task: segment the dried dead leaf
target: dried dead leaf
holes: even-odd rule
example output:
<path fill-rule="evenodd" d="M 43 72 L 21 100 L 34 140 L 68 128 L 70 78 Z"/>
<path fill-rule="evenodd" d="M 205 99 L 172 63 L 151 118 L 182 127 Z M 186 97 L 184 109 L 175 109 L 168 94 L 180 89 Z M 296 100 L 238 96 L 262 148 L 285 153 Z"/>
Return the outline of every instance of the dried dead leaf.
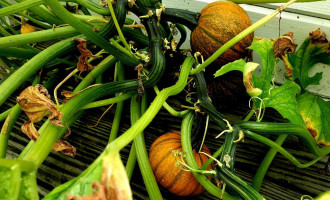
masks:
<path fill-rule="evenodd" d="M 318 43 L 328 43 L 328 41 L 324 32 L 321 32 L 320 29 L 318 29 L 314 31 L 310 33 L 309 34 L 310 38 L 311 36 L 311 43 L 315 44 Z"/>
<path fill-rule="evenodd" d="M 131 200 L 132 198 L 132 193 L 127 175 L 125 168 L 120 158 L 120 156 L 118 152 L 117 153 L 111 152 L 110 155 L 104 157 L 103 160 L 103 171 L 101 179 L 101 183 L 106 187 L 106 190 L 107 200 Z"/>
<path fill-rule="evenodd" d="M 22 131 L 22 132 L 28 136 L 31 140 L 36 141 L 39 137 L 40 136 L 32 121 L 30 120 L 26 122 L 22 125 L 21 129 Z"/>
<path fill-rule="evenodd" d="M 93 69 L 95 67 L 89 63 L 88 60 L 90 58 L 96 58 L 100 56 L 93 55 L 91 51 L 87 49 L 87 47 L 86 40 L 81 38 L 74 38 L 73 41 L 79 44 L 77 46 L 78 49 L 81 54 L 78 59 L 77 68 L 80 72 L 87 71 L 89 71 Z"/>
<path fill-rule="evenodd" d="M 54 145 L 53 144 L 52 150 L 57 152 L 58 151 L 65 155 L 72 157 L 74 157 L 76 154 L 76 148 L 69 143 L 69 142 L 62 140 L 57 140 Z"/>
<path fill-rule="evenodd" d="M 48 92 L 42 85 L 38 84 L 35 87 L 31 86 L 27 88 L 23 91 L 22 92 L 17 99 L 17 101 L 23 111 L 27 114 L 29 118 L 32 123 L 38 122 L 45 116 L 49 114 L 49 118 L 50 122 L 57 126 L 61 127 L 63 126 L 61 121 L 63 114 L 57 109 L 55 105 L 50 99 Z"/>
<path fill-rule="evenodd" d="M 275 38 L 274 45 L 274 54 L 275 58 L 281 58 L 283 55 L 290 54 L 294 53 L 296 49 L 297 45 L 294 41 L 293 36 L 293 32 L 289 32 L 287 33 L 276 39 Z"/>
<path fill-rule="evenodd" d="M 27 88 L 21 93 L 17 99 L 17 101 L 23 111 L 26 113 L 30 120 L 24 123 L 21 128 L 23 133 L 27 135 L 31 140 L 36 141 L 40 135 L 34 125 L 34 123 L 41 121 L 44 116 L 49 115 L 48 118 L 52 124 L 59 127 L 63 127 L 62 122 L 62 118 L 63 114 L 56 108 L 55 104 L 51 101 L 50 96 L 46 88 L 41 85 L 37 84 L 35 87 L 31 86 Z M 66 141 L 59 140 L 55 142 L 52 151 L 59 151 L 64 154 L 69 156 L 74 157 L 76 152 L 76 149 Z"/>
<path fill-rule="evenodd" d="M 76 154 L 76 150 L 69 142 L 62 140 L 57 140 L 53 146 L 52 149 L 53 151 L 57 152 L 59 151 L 65 155 L 72 157 L 74 157 Z M 34 125 L 31 121 L 28 121 L 24 123 L 21 128 L 23 133 L 27 135 L 31 140 L 36 141 L 39 137 L 40 135 Z"/>

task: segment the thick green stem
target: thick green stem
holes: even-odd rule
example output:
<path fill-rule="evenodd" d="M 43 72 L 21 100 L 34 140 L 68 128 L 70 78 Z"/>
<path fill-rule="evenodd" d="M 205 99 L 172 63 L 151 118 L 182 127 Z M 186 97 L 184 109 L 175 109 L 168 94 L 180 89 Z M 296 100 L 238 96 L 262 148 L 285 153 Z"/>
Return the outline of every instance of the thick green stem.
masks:
<path fill-rule="evenodd" d="M 30 59 L 37 54 L 39 53 L 35 51 L 34 50 L 22 48 L 13 47 L 9 47 L 7 48 L 0 48 L 0 56 L 9 57 L 22 58 L 26 59 Z"/>
<path fill-rule="evenodd" d="M 111 16 L 117 30 L 119 36 L 126 49 L 130 52 L 131 52 L 131 49 L 126 40 L 121 30 L 121 27 L 119 25 L 113 9 L 112 4 L 112 0 L 107 0 L 109 9 L 111 14 Z"/>
<path fill-rule="evenodd" d="M 259 191 L 261 187 L 264 177 L 269 167 L 277 153 L 277 150 L 271 148 L 267 153 L 265 157 L 259 166 L 257 171 L 255 175 L 252 183 L 252 187 L 257 191 Z M 275 143 L 281 146 L 287 137 L 287 135 L 281 135 L 276 139 Z"/>
<path fill-rule="evenodd" d="M 3 126 L 0 133 L 0 158 L 5 158 L 6 156 L 7 149 L 8 145 L 8 141 L 10 134 L 11 131 L 15 123 L 21 112 L 21 109 L 19 105 L 17 103 L 12 109 L 3 125 Z"/>
<path fill-rule="evenodd" d="M 44 50 L 35 56 L 27 62 L 17 70 L 0 85 L 0 107 L 10 95 L 23 83 L 31 76 L 39 70 L 46 64 L 64 52 L 69 50 L 70 48 L 74 47 L 74 43 L 72 42 L 72 38 L 71 38 L 64 40 L 53 45 Z"/>
<path fill-rule="evenodd" d="M 43 4 L 43 0 L 27 0 L 29 1 L 24 1 L 20 3 L 15 4 L 4 8 L 0 9 L 0 17 L 1 17 L 12 14 L 17 13 L 21 11 L 23 11 L 30 8 Z M 0 1 L 0 5 L 2 4 Z"/>
<path fill-rule="evenodd" d="M 280 123 L 260 122 L 240 122 L 236 124 L 242 129 L 245 130 L 249 130 L 253 132 L 255 132 L 259 134 L 263 134 L 268 135 L 266 134 L 281 135 L 285 134 L 290 135 L 295 135 L 301 138 L 311 153 L 312 153 L 317 156 L 319 156 L 322 154 L 320 150 L 315 141 L 315 140 L 306 128 L 301 126 L 288 123 Z"/>
<path fill-rule="evenodd" d="M 137 159 L 136 147 L 136 143 L 134 142 L 133 142 L 131 147 L 128 159 L 126 165 L 126 170 L 128 178 L 131 179 L 136 163 Z M 131 125 L 132 125 L 137 122 L 141 115 L 141 110 L 140 103 L 136 101 L 137 97 L 138 96 L 134 96 L 131 98 L 130 109 L 130 115 Z M 139 135 L 142 134 L 141 132 Z"/>
<path fill-rule="evenodd" d="M 123 148 L 128 144 L 134 139 L 136 135 L 143 131 L 150 123 L 156 115 L 161 108 L 163 103 L 164 103 L 169 96 L 174 95 L 182 91 L 186 85 L 189 71 L 191 69 L 193 62 L 194 64 L 194 60 L 192 57 L 188 57 L 184 62 L 181 71 L 180 76 L 178 81 L 175 85 L 170 87 L 163 90 L 159 93 L 151 104 L 148 109 L 135 124 L 122 135 L 112 142 L 108 148 L 110 151 L 110 149 L 119 150 Z"/>
<path fill-rule="evenodd" d="M 269 15 L 268 15 L 255 23 L 237 35 L 222 46 L 211 56 L 203 63 L 196 68 L 191 71 L 190 75 L 198 74 L 197 73 L 203 70 L 223 53 L 245 37 L 251 33 L 255 30 L 269 21 L 291 4 L 295 2 L 295 0 L 292 0 L 287 3 L 283 5 L 275 11 Z"/>
<path fill-rule="evenodd" d="M 29 11 L 30 11 L 35 14 L 39 16 L 44 20 L 50 24 L 53 25 L 53 24 L 58 25 L 62 24 L 63 23 L 60 19 L 55 16 L 43 5 L 40 5 L 29 9 Z M 22 3 L 20 2 L 28 1 L 30 0 L 16 0 L 16 1 Z"/>
<path fill-rule="evenodd" d="M 100 107 L 113 104 L 114 103 L 118 103 L 129 99 L 134 95 L 138 93 L 135 91 L 129 91 L 131 92 L 124 93 L 112 98 L 103 100 L 97 101 L 87 104 L 81 108 L 84 109 L 88 109 L 93 108 Z"/>
<path fill-rule="evenodd" d="M 140 62 L 137 60 L 124 54 L 120 51 L 111 46 L 108 41 L 94 32 L 92 28 L 82 23 L 81 22 L 80 20 L 76 18 L 61 5 L 58 1 L 54 0 L 45 0 L 45 1 L 50 7 L 55 15 L 57 16 L 65 22 L 69 24 L 83 34 L 94 43 L 110 53 L 125 64 L 132 66 L 137 66 Z"/>
<path fill-rule="evenodd" d="M 319 154 L 318 154 L 316 158 L 315 158 L 311 161 L 307 163 L 301 164 L 298 160 L 282 147 L 276 143 L 269 139 L 257 134 L 252 132 L 253 131 L 243 131 L 245 135 L 265 144 L 269 146 L 275 150 L 280 153 L 289 160 L 295 165 L 300 168 L 305 168 L 311 166 L 324 156 L 330 153 L 330 147 L 323 147 Z"/>
<path fill-rule="evenodd" d="M 70 26 L 65 26 L 67 27 L 62 27 L 58 28 L 34 32 L 25 34 L 14 35 L 0 38 L 0 48 L 5 48 L 23 45 L 26 44 L 30 44 L 45 41 L 57 39 L 61 38 L 65 38 L 77 35 L 80 33 L 77 30 Z"/>
<path fill-rule="evenodd" d="M 177 111 L 165 102 L 164 102 L 163 106 L 171 115 L 176 116 L 183 116 L 189 112 L 189 110 L 188 109 L 183 111 Z M 159 94 L 159 90 L 157 86 L 154 86 L 154 91 L 155 89 L 156 94 Z"/>
<path fill-rule="evenodd" d="M 190 112 L 184 116 L 181 127 L 181 133 L 182 151 L 186 153 L 186 157 L 185 158 L 187 163 L 191 168 L 195 169 L 199 169 L 199 167 L 196 161 L 192 151 L 191 138 L 191 132 L 192 126 L 194 119 L 194 112 Z M 192 172 L 195 177 L 198 181 L 208 192 L 216 197 L 226 200 L 230 200 L 239 199 L 231 196 L 226 193 L 227 192 L 222 193 L 224 192 L 216 186 L 204 175 Z"/>
<path fill-rule="evenodd" d="M 124 108 L 124 100 L 123 100 L 119 102 L 118 101 L 116 108 L 116 110 L 112 125 L 108 143 L 112 142 L 117 136 L 117 132 L 118 133 L 121 120 Z M 121 62 L 117 62 L 115 69 L 115 81 L 121 81 L 125 80 L 125 74 L 124 67 Z M 128 99 L 132 96 L 136 94 L 136 92 L 134 91 L 130 92 L 132 93 L 130 97 L 126 99 Z M 118 94 L 117 97 L 122 96 L 122 95 Z M 128 93 L 130 93 L 129 91 Z"/>
<path fill-rule="evenodd" d="M 155 178 L 151 167 L 149 162 L 148 155 L 144 138 L 144 135 L 142 131 L 141 133 L 136 136 L 133 143 L 135 146 L 137 158 L 140 170 L 148 193 L 151 200 L 159 200 L 163 199 L 160 191 Z M 143 114 L 147 109 L 147 95 L 145 94 L 142 99 L 141 106 L 141 113 Z"/>
<path fill-rule="evenodd" d="M 249 121 L 255 112 L 254 110 L 251 110 L 243 120 L 244 121 Z"/>
<path fill-rule="evenodd" d="M 86 104 L 98 98 L 108 95 L 124 91 L 130 91 L 135 90 L 138 86 L 138 80 L 127 80 L 123 81 L 113 82 L 93 87 L 81 93 L 72 99 L 68 102 L 61 108 L 61 112 L 64 114 L 62 118 L 62 122 L 66 123 L 65 122 L 71 119 L 80 108 Z M 45 134 L 40 133 L 41 135 L 39 138 L 29 151 L 21 158 L 35 162 L 38 167 L 48 155 L 51 150 L 52 146 L 57 139 L 62 136 L 61 129 L 60 127 L 56 127 L 52 124 L 48 124 L 44 131 Z M 160 46 L 161 42 L 157 39 L 153 39 L 152 44 L 153 66 L 149 74 L 149 78 L 147 80 L 143 79 L 143 84 L 145 88 L 151 87 L 157 83 L 160 77 L 163 73 L 164 67 L 165 62 L 163 54 L 160 54 L 161 50 Z M 111 143 L 116 143 L 115 141 L 120 141 L 120 145 L 115 145 L 111 148 L 118 147 L 125 147 L 124 141 L 128 143 L 133 140 L 134 136 L 132 132 L 136 132 L 131 130 L 129 133 L 129 138 L 125 140 L 125 136 L 121 135 L 120 140 L 116 140 Z M 169 88 L 164 95 L 173 93 L 169 91 L 173 91 L 180 92 L 173 88 Z M 146 124 L 141 123 L 143 126 L 149 124 L 152 119 L 153 118 L 149 118 Z M 184 87 L 183 78 L 181 78 L 180 86 Z M 193 62 L 193 58 L 190 58 L 191 62 Z M 147 28 L 149 25 L 147 23 Z M 184 75 L 188 76 L 187 74 Z"/>
<path fill-rule="evenodd" d="M 116 58 L 111 55 L 107 57 L 100 62 L 97 67 L 94 68 L 81 82 L 74 90 L 73 92 L 75 93 L 86 88 L 88 86 L 92 84 L 97 76 L 101 75 L 107 70 L 114 65 L 117 60 Z"/>
<path fill-rule="evenodd" d="M 12 108 L 9 108 L 9 109 L 0 114 L 0 122 L 4 121 L 7 117 L 10 112 L 11 112 Z"/>
<path fill-rule="evenodd" d="M 126 163 L 126 166 L 125 166 L 128 179 L 131 180 L 131 178 L 133 174 L 136 164 L 137 159 L 136 152 L 135 144 L 133 143 L 131 146 L 130 152 Z"/>

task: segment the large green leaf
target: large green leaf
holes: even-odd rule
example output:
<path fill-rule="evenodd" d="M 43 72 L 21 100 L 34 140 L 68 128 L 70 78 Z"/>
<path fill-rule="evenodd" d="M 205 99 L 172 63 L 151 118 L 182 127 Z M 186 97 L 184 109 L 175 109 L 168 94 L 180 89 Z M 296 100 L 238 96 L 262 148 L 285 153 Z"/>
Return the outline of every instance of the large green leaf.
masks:
<path fill-rule="evenodd" d="M 249 62 L 247 63 L 243 60 L 239 60 L 229 63 L 216 72 L 215 77 L 220 76 L 230 71 L 237 70 L 243 72 L 243 82 L 247 90 L 247 93 L 252 97 L 259 97 L 257 98 L 253 98 L 253 104 L 254 108 L 265 107 L 269 107 L 273 108 L 279 112 L 283 117 L 287 119 L 292 123 L 304 126 L 304 122 L 299 112 L 298 105 L 296 100 L 296 96 L 300 93 L 300 86 L 293 82 L 294 81 L 287 80 L 287 82 L 281 86 L 277 87 L 272 83 L 273 75 L 274 70 L 276 65 L 276 60 L 274 54 L 274 49 L 272 41 L 268 39 L 260 38 L 255 38 L 252 44 L 249 48 L 257 52 L 260 56 L 262 62 L 262 66 L 261 73 L 259 76 L 253 73 L 256 68 L 258 64 Z"/>
<path fill-rule="evenodd" d="M 304 93 L 304 94 L 299 96 L 297 100 L 299 105 L 299 109 L 307 128 L 309 131 L 313 136 L 318 144 L 322 144 L 325 145 L 330 146 L 330 103 L 329 101 L 325 101 L 319 97 L 313 95 L 308 93 Z"/>
<path fill-rule="evenodd" d="M 271 107 L 278 111 L 284 118 L 288 119 L 291 123 L 304 126 L 304 122 L 299 112 L 299 109 L 298 104 L 296 99 L 296 95 L 300 93 L 300 87 L 295 83 L 291 81 L 287 81 L 286 83 L 279 87 L 274 88 L 270 90 L 269 94 L 267 96 L 264 100 L 265 107 Z"/>
<path fill-rule="evenodd" d="M 319 63 L 330 64 L 329 43 L 319 30 L 316 30 L 310 34 L 296 52 L 287 56 L 289 62 L 285 62 L 288 71 L 292 72 L 292 77 L 290 74 L 287 76 L 291 76 L 292 80 L 294 80 L 301 85 L 302 88 L 306 89 L 307 86 L 311 85 L 315 85 L 319 84 L 319 83 L 322 78 L 322 72 L 319 72 L 312 76 L 311 77 L 308 75 L 310 70 L 315 64 Z"/>

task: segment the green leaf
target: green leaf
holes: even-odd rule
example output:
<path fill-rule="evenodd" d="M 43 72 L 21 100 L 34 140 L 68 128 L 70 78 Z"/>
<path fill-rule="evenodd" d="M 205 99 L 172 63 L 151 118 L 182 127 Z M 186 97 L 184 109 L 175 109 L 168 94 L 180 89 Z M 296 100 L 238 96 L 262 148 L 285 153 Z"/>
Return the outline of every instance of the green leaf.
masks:
<path fill-rule="evenodd" d="M 262 63 L 261 75 L 259 77 L 253 73 L 256 68 L 259 64 L 249 62 L 248 64 L 242 59 L 229 63 L 221 67 L 221 69 L 217 71 L 214 75 L 217 77 L 234 70 L 237 70 L 243 72 L 243 82 L 247 90 L 247 93 L 252 97 L 256 97 L 261 94 L 261 98 L 267 96 L 268 91 L 271 87 L 271 82 L 273 74 L 274 69 L 276 65 L 276 60 L 274 56 L 274 50 L 272 41 L 268 39 L 255 37 L 249 49 L 256 51 L 260 55 Z M 267 94 L 263 96 L 262 94 Z"/>
<path fill-rule="evenodd" d="M 66 194 L 71 194 L 75 195 L 80 196 L 88 195 L 93 193 L 93 188 L 92 190 L 91 184 L 95 181 L 100 181 L 103 169 L 102 164 L 102 158 L 104 154 L 101 154 L 84 172 L 77 177 L 57 187 L 53 190 L 47 195 L 45 196 L 43 200 L 52 200 L 54 199 L 59 200 L 63 200 L 67 199 Z"/>
<path fill-rule="evenodd" d="M 1 167 L 0 168 L 0 181 L 2 184 L 0 188 L 0 199 L 9 199 L 9 193 L 11 186 L 12 185 L 10 179 L 11 181 L 11 170 L 7 168 Z"/>
<path fill-rule="evenodd" d="M 1 185 L 0 190 L 0 200 L 7 200 L 18 199 L 22 200 L 39 199 L 36 180 L 36 171 L 35 167 L 33 163 L 29 161 L 17 160 L 4 159 L 0 159 L 0 181 Z"/>
<path fill-rule="evenodd" d="M 234 71 L 235 70 L 243 72 L 244 71 L 244 67 L 246 63 L 243 59 L 238 59 L 240 60 L 237 60 L 233 62 L 231 62 L 223 66 L 217 71 L 216 72 L 214 75 L 216 77 L 223 75 L 231 71 Z"/>
<path fill-rule="evenodd" d="M 273 76 L 274 69 L 276 65 L 276 60 L 274 56 L 274 52 L 273 43 L 268 39 L 255 37 L 253 41 L 253 42 L 249 48 L 255 51 L 260 55 L 262 63 L 261 74 L 262 75 L 258 76 L 254 74 L 253 77 L 252 82 L 255 88 L 258 88 L 262 90 L 261 98 L 263 93 L 267 93 L 271 86 L 272 74 Z"/>
<path fill-rule="evenodd" d="M 270 90 L 269 94 L 267 96 L 264 100 L 265 107 L 269 107 L 273 108 L 279 112 L 284 118 L 288 119 L 291 123 L 304 126 L 304 122 L 300 114 L 298 104 L 296 99 L 296 95 L 300 93 L 300 87 L 295 83 L 291 81 L 287 81 L 286 83 L 279 87 L 274 88 Z"/>
<path fill-rule="evenodd" d="M 237 70 L 243 72 L 243 83 L 245 87 L 248 94 L 252 97 L 256 97 L 260 95 L 262 91 L 258 88 L 254 88 L 254 86 L 252 82 L 252 75 L 254 71 L 258 66 L 258 64 L 256 63 L 250 62 L 246 63 L 243 59 L 240 59 L 222 66 L 222 68 L 215 73 L 214 76 L 217 77 L 234 70 Z"/>
<path fill-rule="evenodd" d="M 330 191 L 326 191 L 326 192 L 321 193 L 319 196 L 315 197 L 315 199 L 313 200 L 326 200 L 330 199 Z"/>
<path fill-rule="evenodd" d="M 290 72 L 292 69 L 292 79 L 299 83 L 303 89 L 310 85 L 318 85 L 322 77 L 322 72 L 317 73 L 310 77 L 308 74 L 310 70 L 315 64 L 319 63 L 330 64 L 330 54 L 326 52 L 329 51 L 330 46 L 324 35 L 324 38 L 317 38 L 318 40 L 314 39 L 313 35 L 318 34 L 322 34 L 318 29 L 310 34 L 296 52 L 287 56 L 288 62 L 285 62 L 287 69 Z M 288 76 L 290 77 L 290 73 Z"/>
<path fill-rule="evenodd" d="M 44 198 L 46 200 L 50 200 L 54 199 L 59 200 L 63 200 L 67 199 L 68 194 L 73 197 L 77 197 L 82 196 L 92 198 L 97 198 L 104 194 L 99 187 L 103 187 L 102 191 L 109 191 L 109 189 L 115 194 L 118 199 L 132 199 L 132 194 L 127 173 L 121 159 L 117 145 L 113 142 L 114 143 L 110 143 L 100 156 L 79 176 L 72 180 L 68 182 L 57 187 Z M 97 181 L 100 184 L 92 184 Z"/>
<path fill-rule="evenodd" d="M 260 55 L 262 63 L 262 67 L 260 76 L 251 73 L 255 70 L 257 64 L 253 63 L 247 63 L 242 60 L 238 60 L 234 62 L 229 63 L 216 72 L 215 77 L 220 76 L 230 71 L 234 70 L 238 70 L 243 72 L 243 82 L 247 90 L 248 94 L 252 97 L 260 97 L 258 98 L 253 98 L 253 104 L 254 108 L 264 107 L 269 107 L 273 108 L 279 112 L 284 118 L 288 119 L 291 123 L 303 126 L 305 126 L 304 121 L 299 111 L 299 107 L 297 102 L 296 97 L 300 92 L 300 88 L 298 84 L 294 83 L 293 81 L 287 80 L 286 83 L 281 86 L 277 87 L 272 83 L 273 74 L 276 64 L 276 60 L 274 54 L 273 42 L 271 40 L 263 38 L 254 38 L 252 45 L 248 48 L 256 51 Z"/>
<path fill-rule="evenodd" d="M 316 96 L 308 93 L 304 93 L 304 94 L 299 96 L 297 100 L 299 105 L 299 109 L 305 124 L 307 128 L 312 135 L 315 139 L 318 144 L 322 144 L 325 145 L 330 146 L 330 102 L 325 101 L 319 97 Z"/>

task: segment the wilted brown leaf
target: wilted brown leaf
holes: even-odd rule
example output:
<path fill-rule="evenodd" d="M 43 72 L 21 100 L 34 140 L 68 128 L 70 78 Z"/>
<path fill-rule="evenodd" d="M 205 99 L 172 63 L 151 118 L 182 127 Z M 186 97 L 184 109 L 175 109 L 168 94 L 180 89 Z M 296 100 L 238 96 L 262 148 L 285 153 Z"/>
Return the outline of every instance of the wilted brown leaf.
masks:
<path fill-rule="evenodd" d="M 21 129 L 22 131 L 22 132 L 28 136 L 31 140 L 36 141 L 39 137 L 40 136 L 32 121 L 30 120 L 26 122 L 22 125 Z"/>
<path fill-rule="evenodd" d="M 52 150 L 57 152 L 58 151 L 59 151 L 65 155 L 72 157 L 74 157 L 76 154 L 76 148 L 69 143 L 69 142 L 62 140 L 57 140 L 54 145 L 53 144 Z"/>
<path fill-rule="evenodd" d="M 328 41 L 324 32 L 321 32 L 320 29 L 318 29 L 314 31 L 310 33 L 309 34 L 310 38 L 311 36 L 311 43 L 315 44 L 318 43 L 328 43 Z"/>
<path fill-rule="evenodd" d="M 283 55 L 290 54 L 294 53 L 296 49 L 297 45 L 294 41 L 293 36 L 293 32 L 289 32 L 287 33 L 276 39 L 275 38 L 274 45 L 274 54 L 275 58 L 281 58 Z"/>
<path fill-rule="evenodd" d="M 61 127 L 63 126 L 61 121 L 63 114 L 57 109 L 55 105 L 50 99 L 50 97 L 47 90 L 41 85 L 37 84 L 35 87 L 31 86 L 27 88 L 21 93 L 17 99 L 17 101 L 21 108 L 28 116 L 32 123 L 38 122 L 45 116 L 49 114 L 49 118 L 50 122 L 57 126 Z"/>
<path fill-rule="evenodd" d="M 56 126 L 63 127 L 62 122 L 62 118 L 63 114 L 57 109 L 54 103 L 50 100 L 50 96 L 46 88 L 41 85 L 37 84 L 35 87 L 31 86 L 27 88 L 21 93 L 17 99 L 17 101 L 23 111 L 26 113 L 30 120 L 24 123 L 21 128 L 23 133 L 27 135 L 31 140 L 36 141 L 40 135 L 34 125 L 34 123 L 41 121 L 44 116 L 49 115 L 48 120 L 49 118 L 50 122 Z M 72 157 L 75 156 L 76 149 L 66 141 L 59 140 L 55 142 L 52 151 L 59 151 L 64 154 Z"/>
<path fill-rule="evenodd" d="M 87 71 L 89 71 L 93 69 L 94 67 L 88 61 L 89 58 L 97 58 L 98 56 L 91 54 L 93 53 L 89 50 L 87 48 L 86 40 L 81 38 L 74 38 L 73 41 L 79 44 L 77 46 L 78 49 L 81 54 L 78 59 L 77 68 L 80 72 Z"/>

